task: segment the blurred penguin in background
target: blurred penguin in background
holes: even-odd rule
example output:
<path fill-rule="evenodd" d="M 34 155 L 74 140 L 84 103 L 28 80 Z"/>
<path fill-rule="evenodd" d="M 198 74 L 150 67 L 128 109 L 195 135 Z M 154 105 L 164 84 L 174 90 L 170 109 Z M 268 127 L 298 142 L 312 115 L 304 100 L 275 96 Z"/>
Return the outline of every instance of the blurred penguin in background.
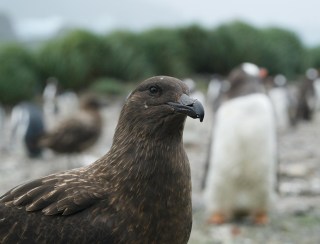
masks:
<path fill-rule="evenodd" d="M 274 108 L 276 120 L 277 130 L 280 132 L 286 131 L 288 129 L 292 126 L 296 124 L 295 118 L 296 120 L 297 100 L 297 96 L 292 89 L 290 90 L 287 85 L 287 80 L 285 76 L 281 74 L 269 78 L 271 84 L 268 90 L 268 94 L 270 98 Z"/>
<path fill-rule="evenodd" d="M 199 128 L 198 124 L 193 120 L 187 120 L 185 124 L 185 131 L 183 137 L 185 146 L 188 147 L 188 146 L 195 147 L 197 146 L 194 139 L 194 132 L 195 130 L 199 130 L 198 134 L 199 133 L 200 133 L 201 128 Z M 190 96 L 191 96 L 202 104 L 205 104 L 205 97 L 204 93 L 197 88 L 197 82 L 190 78 L 187 78 L 182 80 L 188 87 L 190 92 Z"/>
<path fill-rule="evenodd" d="M 47 130 L 51 130 L 71 115 L 75 113 L 79 110 L 79 101 L 78 97 L 76 93 L 71 91 L 59 92 L 58 89 L 59 82 L 55 77 L 51 77 L 47 80 L 47 84 L 44 89 L 43 94 L 43 107 L 45 122 Z"/>
<path fill-rule="evenodd" d="M 26 155 L 32 158 L 40 157 L 42 152 L 42 148 L 38 146 L 39 139 L 43 136 L 45 129 L 43 114 L 41 108 L 35 104 L 30 102 L 23 102 L 13 107 L 11 114 L 10 121 L 10 132 L 9 147 L 13 153 L 22 155 Z"/>
<path fill-rule="evenodd" d="M 196 83 L 193 79 L 189 78 L 187 78 L 182 81 L 188 86 L 190 93 L 191 95 L 192 93 L 192 96 L 200 102 L 203 103 L 205 103 L 205 97 L 204 93 L 200 91 L 197 87 Z"/>
<path fill-rule="evenodd" d="M 46 125 L 47 129 L 51 129 L 54 125 L 55 119 L 58 113 L 58 109 L 56 101 L 57 90 L 58 80 L 53 77 L 51 77 L 47 80 L 47 84 L 44 89 L 42 94 L 43 98 L 43 111 Z"/>
<path fill-rule="evenodd" d="M 298 94 L 297 117 L 297 121 L 311 121 L 316 110 L 317 100 L 315 85 L 315 81 L 318 77 L 319 75 L 317 70 L 313 68 L 311 68 L 306 71 L 305 77 L 299 85 Z"/>
<path fill-rule="evenodd" d="M 277 155 L 276 140 L 276 131 L 274 113 L 270 99 L 266 94 L 261 79 L 265 74 L 265 71 L 253 64 L 249 63 L 244 63 L 231 71 L 227 79 L 230 85 L 229 89 L 223 94 L 222 102 L 218 109 L 216 114 L 213 132 L 208 173 L 205 186 L 204 193 L 205 202 L 208 213 L 208 222 L 212 224 L 220 224 L 237 219 L 239 217 L 245 217 L 250 219 L 253 223 L 260 224 L 265 224 L 268 220 L 268 212 L 275 194 L 276 168 Z"/>
<path fill-rule="evenodd" d="M 229 83 L 225 78 L 218 75 L 214 75 L 210 81 L 208 86 L 207 93 L 207 103 L 211 109 L 212 112 L 215 113 L 220 105 L 221 103 L 222 95 L 230 88 L 230 84 Z"/>
<path fill-rule="evenodd" d="M 3 150 L 5 150 L 5 144 L 6 146 L 5 137 L 5 128 L 6 118 L 6 114 L 4 109 L 0 104 L 0 153 Z"/>

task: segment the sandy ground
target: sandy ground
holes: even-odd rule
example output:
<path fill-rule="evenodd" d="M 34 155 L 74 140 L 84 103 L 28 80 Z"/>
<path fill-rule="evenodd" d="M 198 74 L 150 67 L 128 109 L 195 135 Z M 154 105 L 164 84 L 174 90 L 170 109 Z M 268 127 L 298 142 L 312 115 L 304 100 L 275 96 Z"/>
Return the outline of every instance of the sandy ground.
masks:
<path fill-rule="evenodd" d="M 207 226 L 203 207 L 202 194 L 200 188 L 204 173 L 204 165 L 207 159 L 212 123 L 212 115 L 208 112 L 203 123 L 188 118 L 184 135 L 184 141 L 191 165 L 193 188 L 194 223 L 189 243 L 249 243 L 268 243 L 272 244 L 295 243 L 320 243 L 320 151 L 318 147 L 320 143 L 320 119 L 316 118 L 312 123 L 301 123 L 295 128 L 279 133 L 279 168 L 280 178 L 279 185 L 280 193 L 274 210 L 270 216 L 270 222 L 265 226 L 253 226 L 247 223 L 233 223 L 217 226 Z M 47 150 L 42 159 L 33 160 L 26 158 L 22 152 L 2 150 L 0 165 L 0 194 L 25 181 L 59 171 L 87 164 L 92 162 L 107 152 L 111 145 L 114 129 L 116 125 L 122 102 L 118 101 L 102 111 L 105 122 L 105 128 L 104 133 L 99 142 L 90 150 L 78 156 L 58 156 Z"/>

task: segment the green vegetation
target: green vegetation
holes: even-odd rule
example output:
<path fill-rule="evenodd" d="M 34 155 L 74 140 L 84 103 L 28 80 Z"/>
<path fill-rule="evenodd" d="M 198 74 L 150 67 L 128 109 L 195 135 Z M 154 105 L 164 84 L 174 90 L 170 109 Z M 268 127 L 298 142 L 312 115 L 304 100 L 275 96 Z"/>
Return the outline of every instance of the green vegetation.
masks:
<path fill-rule="evenodd" d="M 308 52 L 310 60 L 310 64 L 314 67 L 319 68 L 320 66 L 320 45 L 309 49 L 308 48 Z"/>
<path fill-rule="evenodd" d="M 100 94 L 113 95 L 122 95 L 127 93 L 127 91 L 124 85 L 120 80 L 111 78 L 100 78 L 98 79 L 90 85 L 89 90 L 96 93 Z"/>
<path fill-rule="evenodd" d="M 106 46 L 100 37 L 86 31 L 77 31 L 79 30 L 73 32 L 61 39 L 49 41 L 39 52 L 38 55 L 38 60 L 42 77 L 44 80 L 48 77 L 52 76 L 57 77 L 62 87 L 66 88 L 79 89 L 85 87 L 93 80 L 103 74 L 103 63 L 100 55 L 107 55 L 108 53 Z"/>
<path fill-rule="evenodd" d="M 264 59 L 264 64 L 272 74 L 278 73 L 282 73 L 290 77 L 294 77 L 295 75 L 303 73 L 309 65 L 313 66 L 313 64 L 308 64 L 308 57 L 307 52 L 305 48 L 302 44 L 298 37 L 292 32 L 277 28 L 270 28 L 262 31 L 266 41 L 264 50 L 265 54 L 264 57 L 271 56 Z"/>
<path fill-rule="evenodd" d="M 145 52 L 139 48 L 140 39 L 138 35 L 130 32 L 118 31 L 119 32 L 114 32 L 109 35 L 103 37 L 105 45 L 107 46 L 108 53 L 101 53 L 102 56 L 100 58 L 104 66 L 104 76 L 115 77 L 122 80 L 128 81 L 138 79 L 152 75 L 152 70 L 151 63 L 147 59 Z"/>
<path fill-rule="evenodd" d="M 99 35 L 83 30 L 75 30 L 63 36 L 46 42 L 42 46 L 32 50 L 21 45 L 3 45 L 0 49 L 0 103 L 13 104 L 25 99 L 29 99 L 42 89 L 48 77 L 57 77 L 62 89 L 72 89 L 79 91 L 89 88 L 115 94 L 119 92 L 123 84 L 144 79 L 153 75 L 169 75 L 181 78 L 189 76 L 215 74 L 225 75 L 234 67 L 242 62 L 252 62 L 268 69 L 271 75 L 281 73 L 292 79 L 302 75 L 308 67 L 320 68 L 320 46 L 312 48 L 305 47 L 296 34 L 288 30 L 277 28 L 257 28 L 243 22 L 237 21 L 225 24 L 212 29 L 207 29 L 197 25 L 188 26 L 170 29 L 158 28 L 138 33 L 126 31 L 118 31 L 105 35 Z"/>
<path fill-rule="evenodd" d="M 35 95 L 39 81 L 36 63 L 33 55 L 27 50 L 21 46 L 17 45 L 7 45 L 0 48 L 0 102 L 6 104 L 11 104 L 16 103 L 23 100 L 31 99 Z"/>

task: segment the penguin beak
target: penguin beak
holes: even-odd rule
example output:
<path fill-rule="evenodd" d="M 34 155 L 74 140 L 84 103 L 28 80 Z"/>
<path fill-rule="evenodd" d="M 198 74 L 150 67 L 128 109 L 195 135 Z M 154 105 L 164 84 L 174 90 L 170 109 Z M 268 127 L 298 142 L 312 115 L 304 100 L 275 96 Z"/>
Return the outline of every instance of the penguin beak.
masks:
<path fill-rule="evenodd" d="M 195 119 L 198 118 L 200 119 L 200 122 L 202 122 L 204 117 L 204 108 L 202 104 L 197 100 L 189 97 L 188 95 L 184 94 L 179 98 L 178 102 L 168 102 L 167 104 L 171 106 L 176 112 L 180 113 L 185 114 L 190 117 Z"/>

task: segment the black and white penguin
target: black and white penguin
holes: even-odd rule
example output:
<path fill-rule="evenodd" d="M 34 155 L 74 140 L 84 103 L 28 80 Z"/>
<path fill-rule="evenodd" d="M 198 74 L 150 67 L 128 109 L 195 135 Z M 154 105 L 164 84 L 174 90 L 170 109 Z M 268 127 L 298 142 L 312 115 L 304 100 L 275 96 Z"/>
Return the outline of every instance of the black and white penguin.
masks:
<path fill-rule="evenodd" d="M 38 145 L 38 141 L 44 133 L 45 129 L 43 114 L 41 108 L 35 104 L 30 102 L 23 102 L 13 107 L 11 114 L 10 123 L 10 148 L 15 152 L 26 154 L 30 157 L 37 157 L 41 156 L 42 149 Z"/>
<path fill-rule="evenodd" d="M 276 167 L 277 156 L 276 135 L 276 128 L 273 108 L 269 97 L 265 94 L 263 86 L 260 79 L 260 70 L 255 64 L 245 63 L 231 71 L 228 80 L 230 84 L 230 88 L 224 95 L 224 99 L 217 111 L 215 118 L 210 155 L 209 168 L 204 191 L 205 204 L 209 215 L 208 223 L 220 224 L 232 220 L 240 216 L 247 216 L 252 218 L 253 222 L 263 224 L 267 222 L 268 212 L 275 195 Z"/>

